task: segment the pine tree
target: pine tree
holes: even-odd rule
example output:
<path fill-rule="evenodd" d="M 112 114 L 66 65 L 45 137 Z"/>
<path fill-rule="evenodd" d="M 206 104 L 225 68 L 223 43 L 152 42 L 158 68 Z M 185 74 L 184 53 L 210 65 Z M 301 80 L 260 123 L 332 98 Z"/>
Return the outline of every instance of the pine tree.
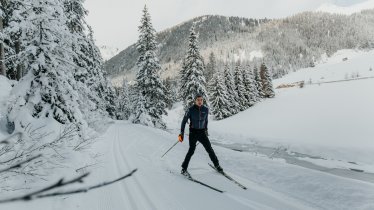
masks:
<path fill-rule="evenodd" d="M 240 101 L 240 100 L 235 89 L 235 85 L 233 76 L 230 69 L 228 65 L 225 65 L 224 74 L 224 80 L 225 86 L 227 90 L 228 96 L 230 103 L 230 110 L 232 116 L 240 111 L 240 109 L 238 101 Z"/>
<path fill-rule="evenodd" d="M 217 67 L 216 60 L 215 56 L 213 52 L 211 52 L 209 56 L 209 61 L 206 66 L 206 68 L 204 72 L 204 76 L 205 76 L 207 82 L 209 82 L 210 81 L 217 70 Z"/>
<path fill-rule="evenodd" d="M 171 77 L 169 77 L 164 80 L 165 92 L 166 101 L 165 101 L 168 108 L 171 109 L 174 102 L 176 101 L 175 94 L 173 91 L 173 87 L 172 82 L 170 78 Z"/>
<path fill-rule="evenodd" d="M 262 63 L 260 70 L 260 75 L 262 83 L 263 89 L 263 93 L 264 97 L 269 98 L 271 98 L 275 96 L 275 93 L 273 88 L 271 76 L 269 71 L 264 63 Z"/>
<path fill-rule="evenodd" d="M 135 102 L 134 111 L 134 115 L 132 119 L 131 119 L 133 123 L 137 124 L 141 124 L 149 126 L 153 126 L 154 125 L 151 118 L 150 113 L 149 115 L 148 111 L 145 106 L 146 104 L 146 100 L 141 91 L 140 90 L 137 94 L 137 97 Z"/>
<path fill-rule="evenodd" d="M 240 111 L 244 111 L 247 107 L 247 100 L 245 94 L 246 90 L 244 86 L 243 77 L 241 67 L 239 63 L 237 63 L 235 67 L 234 76 L 235 86 L 235 90 L 238 96 L 239 102 L 238 100 L 239 105 L 239 109 Z"/>
<path fill-rule="evenodd" d="M 253 73 L 249 66 L 246 66 L 246 68 L 243 68 L 242 71 L 243 77 L 243 81 L 246 92 L 245 91 L 245 96 L 247 100 L 247 106 L 252 106 L 256 103 L 258 96 L 258 94 L 254 79 Z"/>
<path fill-rule="evenodd" d="M 258 101 L 260 101 L 262 97 L 263 99 L 264 97 L 263 92 L 263 88 L 261 78 L 259 73 L 259 69 L 258 71 L 257 67 L 254 67 L 253 72 L 254 72 L 254 76 L 255 84 L 257 89 L 258 95 L 259 96 L 257 100 Z"/>
<path fill-rule="evenodd" d="M 69 29 L 73 39 L 72 43 L 73 59 L 75 64 L 74 69 L 74 77 L 77 82 L 77 86 L 76 88 L 79 92 L 80 104 L 81 110 L 84 112 L 85 116 L 92 115 L 93 110 L 98 113 L 96 114 L 107 115 L 114 119 L 116 118 L 116 110 L 114 90 L 107 78 L 102 67 L 103 61 L 101 54 L 93 39 L 93 33 L 91 27 L 86 23 L 85 19 L 87 12 L 83 6 L 83 0 L 64 0 L 64 12 L 67 17 L 67 21 L 66 23 Z M 87 29 L 89 33 L 85 33 Z"/>
<path fill-rule="evenodd" d="M 65 24 L 66 20 L 63 11 L 63 5 L 61 1 L 57 0 L 32 0 L 27 3 L 27 12 L 23 18 L 34 17 L 27 20 L 28 24 L 23 26 L 26 30 L 21 30 L 23 39 L 22 42 L 25 47 L 24 56 L 27 60 L 26 67 L 28 73 L 25 79 L 20 82 L 20 85 L 28 84 L 29 88 L 25 91 L 20 91 L 15 94 L 15 103 L 9 107 L 8 118 L 12 121 L 16 121 L 19 116 L 28 113 L 35 118 L 52 118 L 62 124 L 73 123 L 81 127 L 86 123 L 81 119 L 82 115 L 79 109 L 77 93 L 74 88 L 75 82 L 71 68 L 72 58 L 70 48 L 72 39 L 68 29 Z"/>
<path fill-rule="evenodd" d="M 193 25 L 190 30 L 188 49 L 187 54 L 184 59 L 182 68 L 180 73 L 181 77 L 181 87 L 180 91 L 182 99 L 183 100 L 185 109 L 186 109 L 194 103 L 193 99 L 194 99 L 195 95 L 199 93 L 203 95 L 203 98 L 207 101 L 204 103 L 208 104 L 207 98 L 206 87 L 206 82 L 205 78 L 203 74 L 205 68 L 204 65 L 203 59 L 200 54 L 198 44 L 198 36 L 195 31 L 195 25 Z"/>
<path fill-rule="evenodd" d="M 22 41 L 29 38 L 21 36 L 26 33 L 25 31 L 29 26 L 29 22 L 26 15 L 31 14 L 26 10 L 30 8 L 29 0 L 13 0 L 11 1 L 1 1 L 2 5 L 2 12 L 3 22 L 2 20 L 3 28 L 1 38 L 2 40 L 0 52 L 2 57 L 3 55 L 5 62 L 1 62 L 3 66 L 2 65 L 1 69 L 5 69 L 5 73 L 8 78 L 15 80 L 20 80 L 25 73 L 23 63 L 27 61 L 23 54 L 25 47 Z"/>
<path fill-rule="evenodd" d="M 118 98 L 118 106 L 117 104 L 118 110 L 117 115 L 117 119 L 122 120 L 128 120 L 130 116 L 131 112 L 131 108 L 130 103 L 131 105 L 130 99 L 130 95 L 129 88 L 127 80 L 124 79 L 122 83 L 122 87 L 119 89 Z"/>
<path fill-rule="evenodd" d="M 231 116 L 230 107 L 231 109 L 231 103 L 225 86 L 224 79 L 221 73 L 219 72 L 215 74 L 210 82 L 209 87 L 209 100 L 211 104 L 212 111 L 215 117 L 215 119 L 220 120 L 228 117 Z"/>
<path fill-rule="evenodd" d="M 165 91 L 165 87 L 160 77 L 161 65 L 160 67 L 159 61 L 156 55 L 157 46 L 155 32 L 151 22 L 151 18 L 145 5 L 143 12 L 143 14 L 139 28 L 140 35 L 137 44 L 137 48 L 140 55 L 137 62 L 138 70 L 136 78 L 137 86 L 138 90 L 142 92 L 145 102 L 145 107 L 148 111 L 151 118 L 154 126 L 161 128 L 165 128 L 166 126 L 162 118 L 162 114 L 167 114 L 165 109 L 166 107 L 165 101 L 166 101 Z"/>

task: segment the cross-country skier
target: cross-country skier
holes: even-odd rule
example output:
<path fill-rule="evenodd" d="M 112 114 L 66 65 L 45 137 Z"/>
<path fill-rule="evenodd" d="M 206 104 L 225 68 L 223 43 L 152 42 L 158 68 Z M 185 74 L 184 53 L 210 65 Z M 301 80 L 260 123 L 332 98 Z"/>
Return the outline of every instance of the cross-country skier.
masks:
<path fill-rule="evenodd" d="M 179 141 L 183 142 L 185 126 L 188 120 L 190 120 L 189 129 L 190 130 L 189 137 L 189 149 L 183 162 L 181 166 L 182 167 L 181 174 L 188 175 L 187 169 L 190 160 L 196 148 L 196 144 L 198 140 L 203 146 L 208 153 L 210 158 L 217 170 L 217 171 L 222 172 L 223 170 L 220 165 L 217 157 L 214 151 L 208 138 L 208 117 L 209 109 L 203 105 L 203 97 L 201 94 L 197 94 L 194 99 L 195 101 L 194 105 L 189 108 L 186 112 L 182 121 L 181 126 L 181 132 L 179 135 Z"/>

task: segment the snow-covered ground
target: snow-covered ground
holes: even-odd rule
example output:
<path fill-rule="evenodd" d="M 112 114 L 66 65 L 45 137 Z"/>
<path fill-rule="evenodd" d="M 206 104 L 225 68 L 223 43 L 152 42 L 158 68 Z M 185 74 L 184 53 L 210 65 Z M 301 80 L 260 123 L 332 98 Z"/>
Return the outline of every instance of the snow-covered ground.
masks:
<path fill-rule="evenodd" d="M 278 157 L 283 158 L 292 163 L 310 168 L 317 168 L 347 177 L 374 182 L 374 160 L 373 156 L 374 146 L 374 94 L 369 94 L 374 88 L 374 51 L 341 50 L 331 57 L 323 60 L 313 68 L 307 68 L 291 73 L 280 79 L 273 81 L 275 87 L 284 84 L 290 84 L 302 81 L 306 84 L 304 88 L 297 87 L 277 89 L 275 98 L 266 100 L 243 112 L 224 120 L 218 121 L 211 120 L 209 124 L 209 132 L 212 140 L 218 145 L 237 150 L 263 154 L 272 157 Z M 167 117 L 170 129 L 177 133 L 179 124 L 183 111 L 181 105 L 177 104 Z M 366 172 L 353 174 L 351 170 Z M 338 172 L 334 169 L 344 169 Z"/>
<path fill-rule="evenodd" d="M 23 209 L 112 209 L 240 209 L 359 209 L 374 209 L 374 182 L 369 172 L 374 172 L 373 150 L 374 94 L 369 94 L 374 88 L 374 78 L 333 83 L 306 84 L 304 88 L 297 87 L 277 89 L 276 98 L 266 100 L 243 112 L 224 120 L 219 121 L 209 120 L 209 132 L 213 145 L 222 166 L 230 175 L 249 188 L 243 190 L 212 170 L 207 164 L 211 161 L 202 146 L 198 145 L 190 164 L 189 170 L 192 176 L 226 192 L 221 194 L 198 184 L 189 181 L 180 175 L 180 166 L 188 149 L 188 139 L 178 145 L 161 159 L 162 154 L 176 141 L 183 112 L 181 104 L 177 103 L 165 118 L 168 126 L 168 131 L 132 124 L 126 121 L 115 121 L 93 146 L 91 150 L 102 155 L 99 163 L 86 169 L 92 173 L 83 185 L 88 185 L 116 178 L 138 168 L 134 176 L 112 185 L 83 194 L 0 205 L 0 209 L 14 210 Z M 343 80 L 347 78 L 345 73 L 368 77 L 372 75 L 369 67 L 374 66 L 373 52 L 340 51 L 336 55 L 313 68 L 293 73 L 281 79 L 274 81 L 274 85 L 297 82 L 311 78 L 315 82 L 324 77 L 322 81 Z M 354 172 L 348 168 L 362 169 L 366 172 Z M 325 169 L 317 169 L 306 163 L 314 164 Z M 334 171 L 337 167 L 341 171 Z"/>
<path fill-rule="evenodd" d="M 342 50 L 314 67 L 300 70 L 274 81 L 274 86 L 302 81 L 307 82 L 304 88 L 297 87 L 277 89 L 275 98 L 266 100 L 243 112 L 224 120 L 210 123 L 210 134 L 220 142 L 231 143 L 256 144 L 274 147 L 284 147 L 289 151 L 302 153 L 322 158 L 316 159 L 308 159 L 313 163 L 331 168 L 354 168 L 374 173 L 374 160 L 373 156 L 374 146 L 374 108 L 374 94 L 369 93 L 374 89 L 374 61 L 374 51 L 365 52 L 352 50 Z M 344 80 L 332 83 L 321 83 L 339 80 Z M 358 80 L 348 80 L 353 78 Z M 308 84 L 310 80 L 313 84 Z"/>
<path fill-rule="evenodd" d="M 180 165 L 188 148 L 188 142 L 180 143 L 163 158 L 161 156 L 176 140 L 176 136 L 167 132 L 139 125 L 134 125 L 127 122 L 115 122 L 102 137 L 101 141 L 92 148 L 104 154 L 101 164 L 95 167 L 90 178 L 83 184 L 88 184 L 115 178 L 128 172 L 137 167 L 138 171 L 131 177 L 119 183 L 84 194 L 68 196 L 59 198 L 39 200 L 26 203 L 17 203 L 4 205 L 0 207 L 8 210 L 17 209 L 40 209 L 41 205 L 45 209 L 109 209 L 113 210 L 126 209 L 283 209 L 370 209 L 374 208 L 372 201 L 374 194 L 374 185 L 369 183 L 346 179 L 288 164 L 279 159 L 270 159 L 248 153 L 242 153 L 219 147 L 214 147 L 222 165 L 228 173 L 247 186 L 249 190 L 243 190 L 212 170 L 207 164 L 210 160 L 203 148 L 199 145 L 190 163 L 190 172 L 195 178 L 210 184 L 225 191 L 225 193 L 221 194 L 205 187 L 188 181 L 179 174 Z"/>
<path fill-rule="evenodd" d="M 0 139 L 2 139 L 5 135 L 6 128 L 5 127 L 5 116 L 4 118 L 6 111 L 6 101 L 12 88 L 11 83 L 8 79 L 1 75 L 0 76 Z"/>

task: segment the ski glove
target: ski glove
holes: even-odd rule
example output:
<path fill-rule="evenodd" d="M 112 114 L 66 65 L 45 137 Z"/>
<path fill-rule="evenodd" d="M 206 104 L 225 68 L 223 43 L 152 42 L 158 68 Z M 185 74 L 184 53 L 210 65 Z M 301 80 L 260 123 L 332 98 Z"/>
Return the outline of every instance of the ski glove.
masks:
<path fill-rule="evenodd" d="M 184 139 L 183 134 L 179 134 L 178 139 L 179 142 L 183 142 L 183 137 Z"/>

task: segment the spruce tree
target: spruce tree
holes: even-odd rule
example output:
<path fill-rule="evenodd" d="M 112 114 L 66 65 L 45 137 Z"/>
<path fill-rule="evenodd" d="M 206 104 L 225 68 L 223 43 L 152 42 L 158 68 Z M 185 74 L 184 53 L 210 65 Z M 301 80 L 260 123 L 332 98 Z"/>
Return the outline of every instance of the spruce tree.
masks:
<path fill-rule="evenodd" d="M 263 92 L 263 88 L 261 78 L 259 72 L 259 71 L 256 66 L 253 70 L 255 83 L 257 89 L 258 95 L 259 96 L 257 100 L 258 101 L 262 100 L 260 99 L 263 98 L 264 98 Z"/>
<path fill-rule="evenodd" d="M 182 68 L 180 73 L 181 77 L 181 90 L 180 88 L 181 95 L 185 109 L 194 104 L 194 99 L 195 95 L 199 93 L 203 95 L 203 98 L 207 101 L 204 103 L 208 104 L 207 98 L 206 85 L 206 81 L 203 73 L 205 69 L 203 59 L 199 51 L 198 40 L 198 36 L 195 30 L 195 25 L 193 25 L 190 30 L 189 41 L 187 53 L 184 59 Z"/>
<path fill-rule="evenodd" d="M 131 102 L 130 101 L 130 97 L 129 88 L 127 80 L 124 79 L 122 83 L 122 87 L 120 87 L 118 95 L 118 106 L 117 104 L 118 110 L 117 115 L 117 119 L 122 120 L 128 120 L 130 116 L 131 112 L 131 108 L 130 106 Z"/>
<path fill-rule="evenodd" d="M 228 96 L 230 103 L 230 109 L 231 115 L 233 115 L 239 112 L 240 110 L 239 102 L 240 100 L 236 91 L 235 88 L 234 78 L 228 65 L 225 65 L 224 74 L 224 80 L 225 86 L 227 90 Z"/>
<path fill-rule="evenodd" d="M 273 88 L 271 76 L 269 71 L 264 63 L 262 63 L 260 70 L 260 75 L 262 83 L 263 89 L 263 93 L 264 97 L 269 98 L 271 98 L 275 96 L 275 93 Z"/>
<path fill-rule="evenodd" d="M 245 95 L 246 91 L 245 87 L 244 86 L 243 77 L 241 67 L 239 63 L 237 63 L 235 67 L 234 76 L 235 86 L 235 90 L 238 96 L 239 102 L 238 100 L 239 105 L 239 109 L 240 111 L 244 111 L 247 107 L 247 100 Z"/>
<path fill-rule="evenodd" d="M 114 90 L 107 78 L 104 72 L 102 64 L 104 63 L 100 52 L 93 39 L 93 33 L 91 27 L 86 23 L 85 19 L 87 12 L 83 6 L 83 0 L 64 0 L 64 11 L 68 21 L 66 23 L 72 36 L 72 46 L 74 65 L 74 77 L 77 82 L 77 86 L 76 88 L 79 92 L 80 104 L 81 110 L 84 112 L 85 116 L 90 115 L 95 111 L 97 113 L 103 115 L 108 115 L 115 120 L 116 111 Z"/>
<path fill-rule="evenodd" d="M 255 83 L 253 73 L 249 66 L 245 66 L 247 67 L 242 69 L 243 76 L 243 80 L 244 86 L 246 91 L 245 96 L 247 100 L 247 106 L 252 106 L 256 103 L 258 95 L 257 89 Z"/>
<path fill-rule="evenodd" d="M 173 90 L 173 87 L 172 82 L 170 78 L 171 77 L 169 77 L 164 80 L 165 92 L 166 101 L 165 101 L 168 108 L 171 109 L 173 104 L 175 101 L 176 100 L 175 93 Z"/>
<path fill-rule="evenodd" d="M 166 104 L 165 87 L 160 77 L 161 66 L 158 59 L 156 55 L 157 46 L 155 32 L 151 22 L 151 18 L 146 6 L 145 6 L 143 11 L 143 15 L 141 20 L 141 24 L 139 27 L 139 31 L 140 35 L 137 44 L 137 49 L 140 54 L 137 63 L 138 71 L 136 77 L 137 86 L 138 92 L 142 92 L 145 102 L 145 109 L 147 109 L 154 126 L 161 128 L 165 128 L 166 126 L 162 118 L 162 114 L 166 114 Z"/>
<path fill-rule="evenodd" d="M 211 52 L 209 56 L 209 60 L 206 66 L 206 68 L 204 72 L 204 76 L 205 76 L 207 82 L 209 82 L 210 81 L 217 70 L 217 67 L 216 58 L 213 52 Z"/>
<path fill-rule="evenodd" d="M 220 120 L 228 117 L 231 116 L 230 107 L 231 109 L 231 103 L 225 86 L 224 79 L 221 73 L 219 72 L 215 74 L 210 82 L 209 87 L 209 99 L 211 107 L 213 114 L 215 117 L 215 119 Z"/>
<path fill-rule="evenodd" d="M 25 67 L 28 73 L 25 79 L 21 81 L 19 85 L 28 85 L 26 91 L 21 90 L 14 94 L 15 102 L 9 107 L 8 118 L 12 121 L 17 121 L 17 117 L 25 117 L 21 114 L 29 114 L 35 118 L 52 118 L 62 124 L 73 123 L 80 127 L 86 123 L 82 119 L 82 115 L 79 109 L 77 92 L 74 88 L 75 85 L 73 73 L 71 70 L 71 63 L 73 63 L 72 52 L 70 49 L 72 37 L 66 25 L 66 17 L 63 11 L 63 3 L 59 0 L 33 0 L 27 2 L 24 16 L 23 18 L 34 17 L 31 19 L 27 19 L 27 24 L 22 26 L 26 29 L 21 31 L 23 39 L 22 42 L 25 47 L 23 56 L 26 60 Z"/>
<path fill-rule="evenodd" d="M 150 113 L 149 115 L 148 111 L 145 106 L 146 106 L 146 100 L 141 91 L 140 90 L 137 94 L 137 97 L 135 103 L 134 110 L 134 115 L 132 119 L 132 122 L 136 124 L 142 124 L 148 126 L 152 126 L 154 125 L 151 118 Z"/>

